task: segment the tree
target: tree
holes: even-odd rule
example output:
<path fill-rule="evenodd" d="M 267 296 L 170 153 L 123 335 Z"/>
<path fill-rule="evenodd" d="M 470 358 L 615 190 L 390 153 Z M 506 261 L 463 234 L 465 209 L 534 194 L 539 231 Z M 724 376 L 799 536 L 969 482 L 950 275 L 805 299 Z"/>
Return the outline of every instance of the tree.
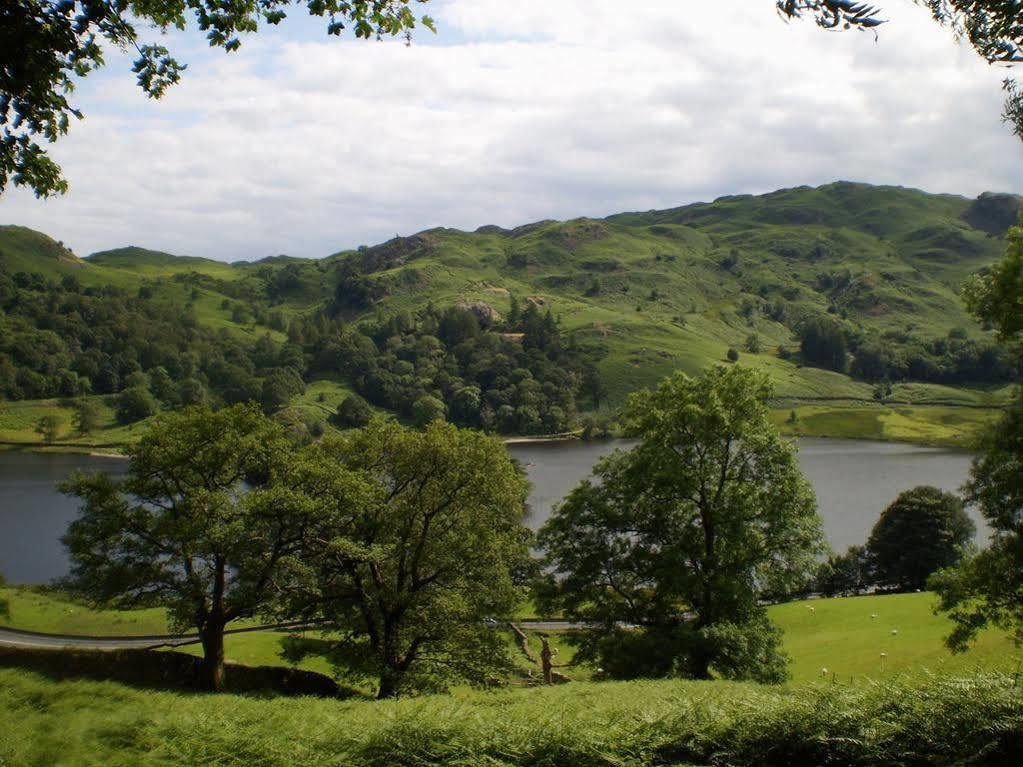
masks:
<path fill-rule="evenodd" d="M 727 356 L 728 361 L 733 363 L 738 362 L 739 358 L 739 353 L 734 347 L 730 347 L 727 351 L 726 358 Z"/>
<path fill-rule="evenodd" d="M 810 319 L 803 323 L 799 330 L 801 341 L 801 353 L 810 362 L 838 372 L 845 372 L 848 367 L 848 356 L 845 335 L 839 323 L 825 316 L 818 316 Z"/>
<path fill-rule="evenodd" d="M 547 608 L 561 608 L 567 617 L 588 624 L 581 634 L 581 657 L 598 663 L 612 677 L 681 675 L 707 679 L 712 675 L 773 681 L 784 677 L 784 662 L 779 650 L 779 632 L 771 625 L 757 599 L 760 592 L 786 592 L 808 581 L 824 543 L 813 493 L 797 466 L 794 444 L 781 439 L 770 422 L 766 402 L 772 388 L 764 375 L 742 367 L 714 367 L 697 380 L 678 372 L 650 391 L 632 395 L 626 409 L 630 433 L 640 440 L 635 448 L 606 457 L 595 468 L 596 481 L 584 481 L 560 505 L 538 535 L 550 575 L 541 600 Z"/>
<path fill-rule="evenodd" d="M 367 425 L 372 417 L 372 411 L 368 403 L 363 398 L 356 394 L 350 394 L 338 406 L 335 414 L 330 417 L 330 421 L 341 428 L 358 428 Z"/>
<path fill-rule="evenodd" d="M 919 486 L 902 493 L 883 511 L 872 531 L 867 543 L 867 551 L 875 582 L 903 590 L 924 589 L 929 576 L 937 570 L 954 565 L 961 559 L 964 548 L 975 534 L 975 526 L 965 511 L 961 500 L 952 494 L 930 486 Z"/>
<path fill-rule="evenodd" d="M 180 403 L 185 406 L 192 405 L 206 405 L 208 398 L 206 388 L 201 382 L 194 378 L 187 378 L 179 384 L 177 393 Z"/>
<path fill-rule="evenodd" d="M 819 566 L 815 579 L 814 587 L 818 591 L 828 596 L 839 594 L 858 593 L 865 589 L 871 582 L 867 551 L 864 546 L 850 546 L 844 554 L 833 554 Z"/>
<path fill-rule="evenodd" d="M 305 391 L 305 383 L 293 368 L 274 368 L 262 381 L 260 401 L 265 413 L 272 414 L 289 403 L 291 399 Z"/>
<path fill-rule="evenodd" d="M 175 630 L 192 626 L 199 632 L 204 654 L 204 681 L 210 690 L 222 690 L 224 671 L 224 628 L 233 621 L 253 616 L 267 603 L 277 571 L 301 548 L 309 519 L 315 515 L 312 505 L 288 489 L 285 478 L 295 454 L 281 427 L 268 420 L 256 407 L 239 405 L 216 412 L 201 406 L 158 416 L 141 440 L 128 446 L 129 472 L 122 480 L 103 474 L 74 474 L 60 486 L 63 493 L 82 499 L 79 517 L 72 521 L 63 540 L 71 556 L 72 570 L 66 585 L 69 590 L 99 604 L 125 609 L 153 606 L 167 607 Z"/>
<path fill-rule="evenodd" d="M 1018 355 L 1023 354 L 1023 226 L 1010 227 L 1006 234 L 1006 252 L 1002 260 L 995 264 L 985 273 L 975 276 L 965 285 L 964 292 L 967 306 L 980 322 L 991 324 L 997 331 L 999 339 Z"/>
<path fill-rule="evenodd" d="M 423 427 L 434 421 L 444 421 L 446 414 L 446 408 L 443 402 L 437 398 L 432 396 L 426 395 L 416 400 L 412 406 L 412 419 L 416 426 Z"/>
<path fill-rule="evenodd" d="M 427 15 L 417 19 L 409 6 L 414 0 L 320 0 L 308 3 L 295 0 L 243 0 L 236 2 L 194 0 L 7 0 L 0 9 L 0 193 L 11 183 L 30 187 L 39 197 L 65 193 L 69 187 L 60 169 L 36 140 L 54 141 L 68 132 L 71 117 L 81 119 L 83 115 L 68 99 L 78 80 L 104 65 L 102 43 L 123 49 L 134 48 L 138 54 L 133 67 L 139 87 L 149 98 L 159 98 L 178 81 L 185 68 L 162 44 L 140 42 L 138 28 L 151 25 L 165 32 L 171 28 L 185 29 L 191 15 L 199 29 L 205 32 L 209 45 L 230 52 L 241 47 L 241 35 L 256 32 L 260 22 L 277 25 L 293 6 L 308 5 L 309 14 L 328 18 L 327 34 L 338 35 L 349 28 L 358 39 L 402 35 L 408 39 L 418 23 L 433 30 L 433 22 Z"/>
<path fill-rule="evenodd" d="M 946 643 L 954 650 L 964 650 L 980 630 L 990 625 L 1014 631 L 1017 643 L 1023 643 L 1023 394 L 1017 394 L 1017 399 L 998 424 L 987 436 L 984 451 L 974 460 L 969 481 L 963 489 L 965 501 L 978 509 L 993 531 L 989 547 L 955 567 L 935 573 L 928 585 L 940 596 L 939 609 L 949 614 L 955 626 Z"/>
<path fill-rule="evenodd" d="M 503 638 L 489 627 L 487 619 L 509 615 L 522 595 L 513 576 L 527 561 L 529 533 L 523 525 L 527 484 L 499 440 L 435 421 L 422 432 L 377 420 L 364 429 L 329 439 L 309 449 L 333 471 L 351 471 L 363 477 L 371 490 L 361 502 L 321 505 L 314 547 L 303 556 L 304 577 L 297 579 L 290 604 L 307 616 L 328 620 L 346 635 L 336 648 L 351 667 L 377 678 L 379 698 L 394 697 L 409 690 L 438 688 L 451 679 L 483 684 L 508 663 Z"/>
<path fill-rule="evenodd" d="M 140 387 L 127 388 L 118 396 L 116 414 L 118 421 L 123 424 L 129 424 L 149 417 L 158 411 L 158 402 L 148 390 Z"/>
<path fill-rule="evenodd" d="M 61 419 L 53 414 L 41 416 L 37 421 L 35 426 L 35 430 L 40 436 L 46 444 L 51 444 L 56 441 L 59 434 L 61 423 Z"/>
<path fill-rule="evenodd" d="M 927 8 L 938 23 L 951 28 L 958 39 L 965 40 L 989 63 L 1011 65 L 1023 61 L 1023 15 L 1017 0 L 914 0 Z M 797 18 L 808 14 L 824 29 L 875 29 L 885 22 L 879 17 L 882 12 L 878 6 L 856 0 L 776 0 L 777 10 L 786 18 Z M 1023 139 L 1023 96 L 1014 79 L 1007 78 L 1002 85 L 1008 97 L 1002 119 L 1011 123 L 1017 136 Z"/>
<path fill-rule="evenodd" d="M 80 398 L 75 400 L 73 407 L 72 423 L 76 433 L 80 436 L 88 436 L 100 427 L 100 411 L 96 402 L 86 398 Z"/>

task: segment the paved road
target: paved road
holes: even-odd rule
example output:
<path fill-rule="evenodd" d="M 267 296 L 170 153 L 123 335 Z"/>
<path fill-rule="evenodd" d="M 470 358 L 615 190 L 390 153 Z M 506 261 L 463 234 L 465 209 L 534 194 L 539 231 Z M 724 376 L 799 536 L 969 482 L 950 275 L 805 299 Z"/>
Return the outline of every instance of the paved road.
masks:
<path fill-rule="evenodd" d="M 103 636 L 78 636 L 32 632 L 8 628 L 0 628 L 0 646 L 10 646 L 49 649 L 62 648 L 96 650 L 135 649 L 182 646 L 199 643 L 200 639 L 196 634 L 177 635 L 121 636 L 117 637 Z M 545 631 L 564 631 L 579 625 L 564 621 L 517 621 L 517 625 L 527 629 Z M 306 629 L 314 627 L 309 624 L 279 624 L 228 630 L 225 634 L 251 633 L 256 631 Z"/>

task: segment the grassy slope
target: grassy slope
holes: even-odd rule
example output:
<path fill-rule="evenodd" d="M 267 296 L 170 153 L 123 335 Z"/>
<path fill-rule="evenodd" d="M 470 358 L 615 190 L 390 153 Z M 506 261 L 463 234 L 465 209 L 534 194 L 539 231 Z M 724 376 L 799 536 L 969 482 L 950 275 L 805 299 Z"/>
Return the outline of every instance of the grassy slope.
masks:
<path fill-rule="evenodd" d="M 813 189 L 804 187 L 758 196 L 741 196 L 669 210 L 622 214 L 598 221 L 543 222 L 509 231 L 487 226 L 473 233 L 440 228 L 419 234 L 418 244 L 399 259 L 386 260 L 373 278 L 389 283 L 388 294 L 376 308 L 386 312 L 479 299 L 506 313 L 512 296 L 542 300 L 582 340 L 607 352 L 600 364 L 613 402 L 679 368 L 695 374 L 710 364 L 723 362 L 730 346 L 740 350 L 742 363 L 766 370 L 776 383 L 782 412 L 807 408 L 800 433 L 966 444 L 1005 400 L 1006 392 L 932 385 L 897 386 L 894 398 L 899 404 L 885 409 L 872 403 L 871 385 L 779 357 L 778 347 L 796 348 L 788 328 L 768 318 L 766 303 L 784 297 L 790 314 L 833 308 L 866 332 L 894 331 L 936 338 L 959 326 L 978 338 L 982 333 L 965 312 L 956 293 L 965 278 L 1001 256 L 1002 239 L 969 225 L 963 217 L 977 205 L 962 197 L 929 194 L 902 188 L 839 183 Z M 257 287 L 268 269 L 299 268 L 302 285 L 277 308 L 289 315 L 311 310 L 331 297 L 335 264 L 361 254 L 343 252 L 318 262 L 272 259 L 256 264 L 226 264 L 131 248 L 104 252 L 72 264 L 59 244 L 27 229 L 0 227 L 0 254 L 16 269 L 37 268 L 50 276 L 71 271 L 87 281 L 109 281 L 127 287 L 157 280 L 168 301 L 181 302 L 189 288 L 166 278 L 190 270 L 220 280 L 246 280 Z M 194 307 L 202 323 L 253 338 L 265 329 L 233 322 L 214 283 L 203 283 Z M 848 271 L 848 286 L 828 291 L 820 286 L 820 275 L 842 275 Z M 763 352 L 755 355 L 742 350 L 749 334 L 758 334 Z M 960 405 L 991 407 L 988 413 L 959 414 Z M 735 254 L 738 264 L 727 270 L 720 263 Z M 32 431 L 20 433 L 19 441 L 37 441 Z M 387 244 L 368 250 L 386 254 Z M 295 405 L 308 411 L 308 397 Z"/>
<path fill-rule="evenodd" d="M 707 764 L 750 765 L 1017 764 L 1023 704 L 1019 687 L 1008 677 L 993 675 L 912 683 L 891 682 L 868 688 L 829 684 L 792 691 L 716 682 L 650 682 L 574 684 L 560 687 L 461 694 L 390 701 L 264 700 L 252 697 L 195 695 L 143 691 L 112 683 L 54 681 L 37 674 L 0 669 L 0 762 L 11 767 L 90 765 L 199 765 L 283 767 L 301 764 L 361 766 L 417 765 L 572 767 Z"/>
<path fill-rule="evenodd" d="M 915 676 L 931 673 L 954 673 L 982 670 L 1015 671 L 1021 661 L 1004 632 L 987 631 L 975 647 L 965 654 L 951 655 L 941 642 L 951 627 L 946 618 L 932 613 L 933 597 L 927 593 L 835 599 L 809 600 L 770 607 L 770 616 L 784 631 L 785 649 L 793 660 L 790 668 L 793 683 L 800 684 L 820 679 L 822 667 L 842 680 L 876 678 L 897 672 Z M 36 631 L 73 634 L 120 635 L 165 633 L 169 630 L 164 612 L 152 609 L 131 612 L 95 611 L 61 599 L 58 595 L 27 588 L 0 588 L 0 597 L 10 600 L 10 618 L 0 618 L 0 624 Z M 288 632 L 262 632 L 228 637 L 226 649 L 230 660 L 251 665 L 282 665 L 281 649 Z M 559 649 L 559 664 L 570 661 L 574 649 L 558 636 L 553 645 Z M 313 670 L 328 671 L 324 661 L 312 658 L 302 665 Z M 589 679 L 589 669 L 565 669 L 572 679 Z M 530 634 L 534 654 L 539 653 L 539 640 Z M 887 653 L 882 668 L 881 652 Z"/>

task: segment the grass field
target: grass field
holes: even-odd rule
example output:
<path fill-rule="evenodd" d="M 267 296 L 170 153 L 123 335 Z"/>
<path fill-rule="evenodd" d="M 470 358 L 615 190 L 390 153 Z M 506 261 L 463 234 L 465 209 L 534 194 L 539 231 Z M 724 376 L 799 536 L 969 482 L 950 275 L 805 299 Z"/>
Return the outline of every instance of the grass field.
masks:
<path fill-rule="evenodd" d="M 791 436 L 864 439 L 966 448 L 974 446 L 986 427 L 997 420 L 1002 411 L 996 407 L 939 405 L 882 405 L 866 402 L 831 402 L 824 404 L 810 404 L 805 399 L 775 404 L 770 417 L 784 434 Z M 125 426 L 118 424 L 114 418 L 113 397 L 92 397 L 101 405 L 101 427 L 88 436 L 75 435 L 72 425 L 72 409 L 63 400 L 0 401 L 0 446 L 39 450 L 115 452 L 145 430 L 145 421 Z M 304 393 L 295 398 L 280 416 L 285 423 L 323 422 L 336 411 L 337 405 L 353 391 L 346 382 L 320 379 L 310 383 Z M 47 445 L 35 430 L 36 424 L 44 415 L 56 415 L 60 422 L 59 436 L 53 444 Z M 797 416 L 795 424 L 789 420 L 793 410 Z"/>
<path fill-rule="evenodd" d="M 967 655 L 951 657 L 940 644 L 948 623 L 931 612 L 932 595 L 919 593 L 795 602 L 770 608 L 771 617 L 785 630 L 785 647 L 792 657 L 792 682 L 784 686 L 688 681 L 594 682 L 576 668 L 563 669 L 573 681 L 550 688 L 526 686 L 528 663 L 521 659 L 516 685 L 486 692 L 459 688 L 448 694 L 392 701 L 291 699 L 161 692 L 108 682 L 61 680 L 16 668 L 0 668 L 0 764 L 4 767 L 148 767 L 152 766 L 287 767 L 303 763 L 357 767 L 441 767 L 636 767 L 678 765 L 761 766 L 987 764 L 1012 766 L 1023 752 L 1023 696 L 1015 650 L 1004 636 L 990 631 Z M 127 615 L 89 611 L 48 594 L 22 588 L 0 590 L 11 603 L 11 621 L 29 629 L 74 632 L 130 633 L 163 629 L 165 622 L 157 610 Z M 228 659 L 252 665 L 282 663 L 279 653 L 288 633 L 265 632 L 228 637 Z M 569 660 L 573 649 L 555 636 L 559 663 Z M 329 674 L 325 660 L 310 660 L 303 667 Z"/>
<path fill-rule="evenodd" d="M 983 632 L 976 646 L 964 654 L 952 655 L 941 641 L 951 628 L 946 618 L 933 613 L 934 596 L 928 593 L 909 594 L 810 600 L 772 606 L 768 614 L 784 631 L 784 648 L 791 658 L 791 682 L 796 685 L 820 680 L 822 668 L 843 681 L 861 681 L 895 675 L 920 676 L 969 672 L 981 670 L 1013 673 L 1020 668 L 1020 652 L 1001 631 Z M 68 601 L 55 593 L 25 587 L 0 589 L 0 597 L 10 601 L 10 617 L 0 617 L 0 624 L 29 630 L 68 634 L 120 635 L 168 633 L 169 628 L 163 611 L 152 609 L 130 612 L 96 611 Z M 226 639 L 226 654 L 231 661 L 249 665 L 286 665 L 280 652 L 289 637 L 318 638 L 317 632 L 270 631 L 232 635 Z M 559 650 L 558 664 L 569 663 L 575 652 L 562 636 L 554 635 L 552 646 Z M 302 668 L 328 673 L 330 668 L 322 658 L 312 656 L 301 663 Z M 581 666 L 562 669 L 572 680 L 587 680 L 593 671 Z M 539 654 L 540 642 L 532 632 L 528 632 L 534 656 Z M 531 666 L 516 650 L 518 664 L 523 673 Z M 184 649 L 199 654 L 198 646 Z"/>
<path fill-rule="evenodd" d="M 883 405 L 868 403 L 845 403 L 807 404 L 803 402 L 793 402 L 787 407 L 777 407 L 772 410 L 771 418 L 784 434 L 791 436 L 812 437 L 827 437 L 902 442 L 969 449 L 976 445 L 987 427 L 997 421 L 1002 411 L 995 408 L 931 405 Z M 797 415 L 794 423 L 790 418 L 793 412 Z"/>
<path fill-rule="evenodd" d="M 816 767 L 822 765 L 1018 764 L 1023 713 L 1023 692 L 1011 677 L 995 675 L 916 681 L 891 681 L 863 688 L 829 683 L 787 690 L 721 682 L 682 682 L 580 683 L 548 688 L 463 693 L 383 702 L 217 696 L 144 691 L 108 682 L 58 681 L 30 672 L 0 668 L 0 763 L 7 767 L 149 767 L 153 766 L 290 767 L 297 765 L 335 765 L 339 767 L 631 767 L 688 765 Z"/>

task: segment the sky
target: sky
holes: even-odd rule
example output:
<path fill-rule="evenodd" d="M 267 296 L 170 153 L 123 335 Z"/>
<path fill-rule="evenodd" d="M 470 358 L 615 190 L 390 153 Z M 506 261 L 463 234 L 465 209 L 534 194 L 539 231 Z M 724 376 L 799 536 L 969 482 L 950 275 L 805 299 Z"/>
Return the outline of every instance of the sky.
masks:
<path fill-rule="evenodd" d="M 975 196 L 984 190 L 1023 192 L 1023 145 L 1001 121 L 1003 69 L 988 66 L 909 0 L 878 0 L 888 21 L 878 33 L 821 31 L 809 21 L 785 24 L 775 13 L 773 0 L 647 0 L 635 6 L 603 0 L 433 0 L 420 8 L 435 18 L 439 34 L 417 31 L 412 45 L 327 37 L 324 21 L 302 17 L 300 5 L 282 25 L 247 37 L 236 54 L 208 49 L 199 30 L 171 34 L 165 44 L 189 66 L 181 82 L 159 101 L 147 100 L 135 84 L 128 56 L 110 52 L 107 67 L 83 80 L 73 99 L 87 116 L 51 149 L 72 184 L 67 196 L 42 200 L 19 188 L 0 196 L 0 223 L 26 225 L 63 241 L 80 255 L 130 245 L 233 262 L 280 254 L 313 258 L 438 226 L 466 229 L 671 207 L 725 195 L 852 180 Z"/>

